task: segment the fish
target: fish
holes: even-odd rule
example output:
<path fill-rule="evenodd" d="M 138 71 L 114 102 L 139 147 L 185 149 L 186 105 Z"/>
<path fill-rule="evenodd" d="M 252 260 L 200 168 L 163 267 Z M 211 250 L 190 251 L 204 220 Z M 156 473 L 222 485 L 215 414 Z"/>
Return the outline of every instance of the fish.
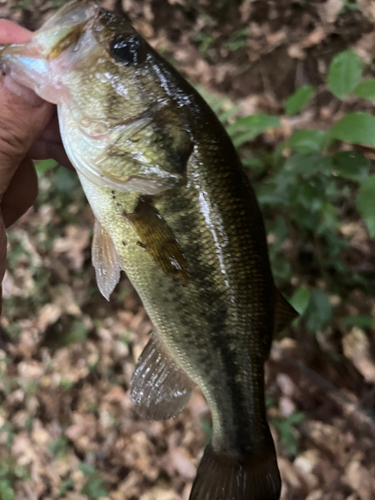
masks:
<path fill-rule="evenodd" d="M 205 450 L 191 490 L 190 500 L 276 500 L 280 497 L 281 481 L 274 444 L 265 410 L 264 364 L 269 354 L 273 337 L 296 317 L 296 312 L 275 286 L 270 266 L 263 220 L 254 192 L 231 140 L 214 113 L 193 87 L 135 31 L 127 15 L 119 16 L 89 1 L 74 1 L 62 6 L 24 45 L 0 46 L 0 65 L 5 72 L 49 102 L 56 104 L 63 143 L 95 216 L 92 259 L 100 292 L 109 300 L 123 270 L 137 291 L 153 324 L 153 332 L 137 363 L 130 385 L 130 398 L 136 410 L 146 418 L 161 420 L 177 416 L 186 406 L 195 387 L 199 387 L 207 401 L 212 417 L 212 438 Z"/>

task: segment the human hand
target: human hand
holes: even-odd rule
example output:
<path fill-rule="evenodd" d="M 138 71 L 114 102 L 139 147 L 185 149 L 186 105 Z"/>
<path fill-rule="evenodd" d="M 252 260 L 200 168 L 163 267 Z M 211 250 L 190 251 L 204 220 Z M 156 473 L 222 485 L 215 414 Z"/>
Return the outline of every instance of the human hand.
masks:
<path fill-rule="evenodd" d="M 0 77 L 0 284 L 4 276 L 6 264 L 6 234 L 5 229 L 19 219 L 34 202 L 38 192 L 37 178 L 32 159 L 41 160 L 51 158 L 68 167 L 70 164 L 62 145 L 55 107 L 39 98 L 34 92 L 16 83 L 10 76 L 3 74 Z M 31 37 L 31 32 L 7 20 L 0 19 L 0 43 L 26 43 Z M 1 311 L 1 292 L 0 294 L 0 313 Z"/>

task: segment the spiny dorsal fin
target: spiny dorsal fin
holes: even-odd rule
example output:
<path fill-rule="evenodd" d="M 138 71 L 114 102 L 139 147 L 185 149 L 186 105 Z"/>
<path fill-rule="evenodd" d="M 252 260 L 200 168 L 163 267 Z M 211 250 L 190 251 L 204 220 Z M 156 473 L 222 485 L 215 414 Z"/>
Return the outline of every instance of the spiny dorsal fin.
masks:
<path fill-rule="evenodd" d="M 133 405 L 138 413 L 147 418 L 154 420 L 164 420 L 178 415 L 186 406 L 191 396 L 194 384 L 191 380 L 174 362 L 165 349 L 160 341 L 154 335 L 149 341 L 142 353 L 139 359 L 130 383 L 131 389 L 130 398 Z"/>
<path fill-rule="evenodd" d="M 119 280 L 121 268 L 119 255 L 116 250 L 112 239 L 106 231 L 97 220 L 95 220 L 93 241 L 92 246 L 92 262 L 95 269 L 98 287 L 103 296 L 108 300 Z"/>
<path fill-rule="evenodd" d="M 289 303 L 283 296 L 279 290 L 275 286 L 275 317 L 274 330 L 275 334 L 279 333 L 291 323 L 294 319 L 298 317 L 298 313 Z"/>

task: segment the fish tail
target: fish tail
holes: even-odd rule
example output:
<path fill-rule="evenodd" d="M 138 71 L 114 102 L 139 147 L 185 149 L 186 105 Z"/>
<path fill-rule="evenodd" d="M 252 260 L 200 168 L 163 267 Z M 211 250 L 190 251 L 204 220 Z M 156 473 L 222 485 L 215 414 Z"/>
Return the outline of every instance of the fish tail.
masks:
<path fill-rule="evenodd" d="M 216 452 L 210 443 L 206 448 L 193 485 L 189 500 L 278 500 L 280 496 L 281 482 L 275 451 L 273 447 L 258 454 L 253 454 L 239 458 L 220 452 Z"/>

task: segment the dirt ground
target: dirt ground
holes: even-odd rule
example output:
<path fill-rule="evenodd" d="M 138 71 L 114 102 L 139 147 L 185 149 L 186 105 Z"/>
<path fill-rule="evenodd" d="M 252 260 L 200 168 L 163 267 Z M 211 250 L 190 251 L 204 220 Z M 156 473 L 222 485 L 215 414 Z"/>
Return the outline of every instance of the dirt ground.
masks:
<path fill-rule="evenodd" d="M 3 284 L 4 302 L 0 336 L 0 496 L 1 500 L 79 500 L 98 498 L 117 500 L 187 500 L 200 458 L 211 431 L 210 413 L 198 389 L 186 409 L 178 418 L 164 422 L 147 422 L 133 412 L 129 398 L 129 380 L 152 327 L 139 299 L 124 275 L 108 303 L 97 290 L 90 254 L 93 216 L 74 175 L 61 168 L 40 175 L 40 194 L 36 204 L 9 232 L 9 267 Z M 329 63 L 336 52 L 352 47 L 367 63 L 371 77 L 375 50 L 375 4 L 370 0 L 216 0 L 124 0 L 120 2 L 105 0 L 102 5 L 127 12 L 138 30 L 193 83 L 237 102 L 243 114 L 258 112 L 282 115 L 285 99 L 300 85 L 311 84 L 321 89 L 306 113 L 297 120 L 285 118 L 282 134 L 286 137 L 305 120 L 324 130 L 356 102 L 338 103 L 323 89 Z M 375 500 L 375 327 L 342 326 L 342 318 L 360 313 L 375 317 L 375 298 L 354 287 L 341 310 L 339 294 L 329 297 L 337 312 L 329 326 L 313 336 L 300 324 L 275 341 L 267 367 L 267 404 L 283 482 L 282 500 Z M 61 2 L 57 0 L 0 0 L 0 16 L 9 18 L 34 31 Z M 365 234 L 350 250 L 347 260 L 364 269 L 368 280 L 375 278 L 375 243 Z M 273 149 L 281 138 L 269 134 L 259 139 Z M 358 232 L 361 223 L 348 217 L 344 230 Z M 303 280 L 314 281 L 313 270 L 303 270 Z M 287 295 L 302 278 L 294 274 Z M 362 148 L 369 159 L 375 160 L 375 150 Z"/>

